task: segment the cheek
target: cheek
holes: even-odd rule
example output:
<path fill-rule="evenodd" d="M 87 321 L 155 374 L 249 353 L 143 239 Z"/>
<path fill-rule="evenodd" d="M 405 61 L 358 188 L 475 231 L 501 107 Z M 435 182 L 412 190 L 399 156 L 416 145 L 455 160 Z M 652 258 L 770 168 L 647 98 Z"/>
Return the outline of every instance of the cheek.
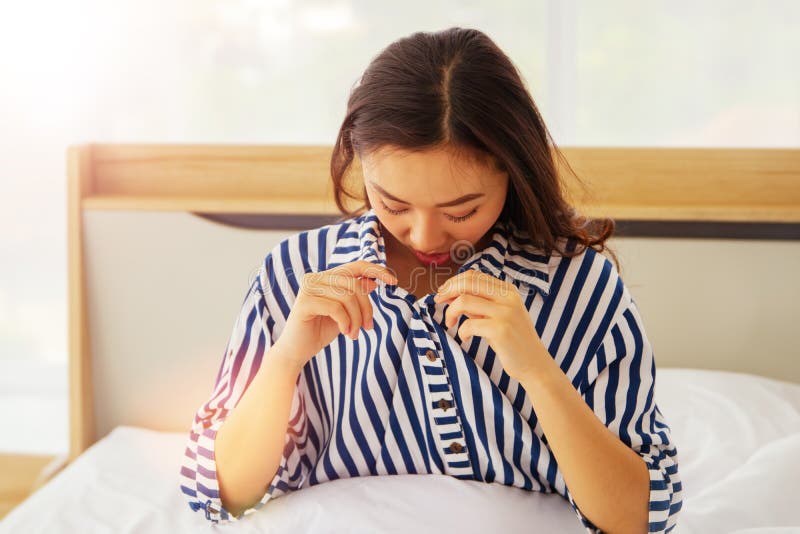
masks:
<path fill-rule="evenodd" d="M 381 223 L 385 230 L 390 233 L 395 240 L 401 239 L 404 234 L 405 230 L 401 227 L 396 224 L 389 222 L 388 225 L 385 221 L 381 220 Z"/>
<path fill-rule="evenodd" d="M 407 230 L 402 222 L 402 219 L 395 217 L 381 217 L 380 210 L 376 209 L 376 213 L 381 225 L 391 236 L 395 240 L 401 240 L 403 235 L 407 234 Z"/>
<path fill-rule="evenodd" d="M 487 210 L 480 209 L 475 215 L 466 221 L 454 224 L 453 232 L 455 239 L 465 239 L 474 243 L 480 240 L 492 227 L 496 221 L 499 213 L 494 213 Z"/>
<path fill-rule="evenodd" d="M 365 188 L 366 196 L 366 197 L 369 202 L 370 206 L 374 208 L 377 206 L 378 202 L 378 198 L 372 194 L 369 188 Z"/>

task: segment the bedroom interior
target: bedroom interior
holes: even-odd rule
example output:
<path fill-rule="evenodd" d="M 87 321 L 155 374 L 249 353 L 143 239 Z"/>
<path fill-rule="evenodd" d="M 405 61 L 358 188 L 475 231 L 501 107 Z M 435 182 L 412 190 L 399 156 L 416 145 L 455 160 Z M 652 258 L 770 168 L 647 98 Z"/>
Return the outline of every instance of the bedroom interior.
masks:
<path fill-rule="evenodd" d="M 128 432 L 127 440 L 147 442 L 137 430 L 157 440 L 187 432 L 194 409 L 207 396 L 242 293 L 264 253 L 289 234 L 334 221 L 339 217 L 327 180 L 331 146 L 127 144 L 85 144 L 70 146 L 67 155 L 68 200 L 70 448 L 67 456 L 4 459 L 15 480 L 31 486 L 3 491 L 19 500 L 34 490 L 42 505 L 58 493 L 58 479 L 81 477 L 96 467 L 77 461 L 95 445 L 108 444 Z M 800 264 L 800 149 L 744 149 L 561 147 L 571 167 L 587 187 L 581 187 L 562 166 L 574 206 L 587 215 L 613 217 L 618 230 L 609 243 L 620 256 L 623 277 L 639 305 L 654 349 L 659 375 L 664 377 L 662 413 L 677 428 L 697 431 L 675 439 L 686 447 L 687 487 L 731 470 L 727 463 L 695 465 L 706 442 L 691 443 L 693 438 L 726 440 L 726 435 L 715 433 L 726 407 L 735 407 L 737 393 L 755 403 L 752 412 L 742 411 L 743 431 L 754 431 L 764 409 L 775 410 L 778 433 L 751 436 L 749 455 L 780 440 L 797 438 L 800 408 L 800 372 L 791 321 L 800 315 L 800 289 L 795 280 Z M 11 524 L 35 526 L 34 505 L 21 505 Z M 706 398 L 708 413 L 693 403 Z M 95 447 L 96 459 L 109 452 Z M 356 172 L 350 178 L 356 185 L 360 177 Z M 777 470 L 762 475 L 781 477 Z M 687 511 L 694 495 L 687 494 Z M 746 451 L 730 451 L 733 458 Z"/>

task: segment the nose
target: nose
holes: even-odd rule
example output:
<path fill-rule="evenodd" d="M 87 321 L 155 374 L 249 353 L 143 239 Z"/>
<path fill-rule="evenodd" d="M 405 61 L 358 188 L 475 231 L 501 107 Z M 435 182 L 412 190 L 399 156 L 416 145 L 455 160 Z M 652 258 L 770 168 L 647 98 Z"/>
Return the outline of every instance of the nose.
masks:
<path fill-rule="evenodd" d="M 410 236 L 411 246 L 415 249 L 424 253 L 439 252 L 446 252 L 447 242 L 446 237 L 437 223 L 430 218 L 422 214 L 414 223 L 410 231 Z"/>

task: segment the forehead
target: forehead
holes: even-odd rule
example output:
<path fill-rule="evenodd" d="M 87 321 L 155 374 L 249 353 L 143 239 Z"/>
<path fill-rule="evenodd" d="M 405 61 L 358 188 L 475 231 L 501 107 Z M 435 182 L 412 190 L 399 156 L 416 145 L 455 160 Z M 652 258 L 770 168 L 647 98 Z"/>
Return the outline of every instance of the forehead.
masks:
<path fill-rule="evenodd" d="M 396 147 L 382 147 L 365 155 L 361 159 L 365 178 L 382 184 L 427 182 L 428 184 L 441 182 L 452 183 L 453 180 L 461 182 L 467 181 L 483 184 L 498 180 L 506 176 L 499 169 L 493 157 L 488 154 L 475 151 L 457 150 L 447 147 L 440 147 L 418 151 L 413 151 Z"/>

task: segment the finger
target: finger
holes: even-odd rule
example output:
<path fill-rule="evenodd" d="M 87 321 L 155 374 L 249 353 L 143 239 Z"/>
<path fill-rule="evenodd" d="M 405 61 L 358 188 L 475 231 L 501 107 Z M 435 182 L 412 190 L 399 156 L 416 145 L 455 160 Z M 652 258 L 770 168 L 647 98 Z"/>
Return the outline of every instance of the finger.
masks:
<path fill-rule="evenodd" d="M 352 318 L 354 319 L 349 330 L 348 334 L 352 339 L 356 339 L 359 334 L 359 330 L 363 324 L 363 315 L 358 295 L 355 292 L 345 298 L 347 308 Z"/>
<path fill-rule="evenodd" d="M 333 290 L 343 296 L 357 292 L 361 287 L 361 278 L 355 277 L 347 273 L 334 270 L 318 272 L 316 282 L 321 285 L 325 285 L 335 289 Z M 363 278 L 366 280 L 373 280 L 369 278 Z"/>
<path fill-rule="evenodd" d="M 360 260 L 336 267 L 331 271 L 346 273 L 354 277 L 363 276 L 380 279 L 384 282 L 391 285 L 396 285 L 398 281 L 395 275 L 385 266 L 365 260 Z"/>
<path fill-rule="evenodd" d="M 459 328 L 457 334 L 462 341 L 473 336 L 487 337 L 488 328 L 491 323 L 491 319 L 481 318 L 470 318 L 463 322 Z"/>
<path fill-rule="evenodd" d="M 350 274 L 334 270 L 325 271 L 317 273 L 317 282 L 320 284 L 329 286 L 341 290 L 340 294 L 348 294 L 354 292 L 358 286 L 359 283 L 357 278 L 350 275 Z"/>
<path fill-rule="evenodd" d="M 378 283 L 376 279 L 370 277 L 359 275 L 352 275 L 348 272 L 332 269 L 327 271 L 323 271 L 316 274 L 318 282 L 322 283 L 342 289 L 344 294 L 353 293 L 359 290 L 364 290 L 361 284 L 361 280 L 367 281 L 372 283 L 377 287 Z"/>
<path fill-rule="evenodd" d="M 321 282 L 335 288 L 335 292 L 341 296 L 346 297 L 350 295 L 355 295 L 361 314 L 364 328 L 373 328 L 371 320 L 372 316 L 372 306 L 368 294 L 378 286 L 378 282 L 373 279 L 365 277 L 357 278 L 353 278 L 348 274 L 328 272 L 322 272 L 320 278 Z M 363 324 L 357 324 L 355 328 L 360 328 Z"/>
<path fill-rule="evenodd" d="M 469 294 L 462 294 L 455 298 L 445 311 L 445 323 L 448 329 L 457 323 L 460 316 L 465 315 L 471 318 L 476 318 L 495 317 L 500 315 L 500 305 L 483 297 Z"/>
<path fill-rule="evenodd" d="M 504 297 L 507 290 L 504 282 L 495 277 L 479 271 L 469 270 L 458 274 L 448 280 L 438 289 L 434 299 L 437 302 L 443 302 L 465 293 L 483 296 L 489 300 L 496 301 Z"/>
<path fill-rule="evenodd" d="M 338 300 L 323 297 L 319 297 L 314 303 L 315 309 L 319 311 L 318 315 L 324 315 L 329 317 L 337 323 L 341 332 L 346 334 L 350 329 L 350 319 L 344 306 Z"/>
<path fill-rule="evenodd" d="M 373 328 L 372 317 L 372 306 L 368 293 L 373 290 L 378 286 L 378 282 L 372 278 L 364 277 L 355 278 L 346 273 L 328 272 L 323 272 L 320 277 L 321 281 L 335 288 L 336 294 L 346 298 L 354 296 L 359 307 L 361 321 L 353 325 L 356 332 L 350 332 L 349 335 L 355 339 L 358 335 L 357 330 L 362 327 L 369 328 Z M 354 321 L 358 320 L 354 316 Z"/>
<path fill-rule="evenodd" d="M 372 328 L 372 306 L 369 295 L 369 292 L 376 288 L 378 284 L 374 280 L 367 278 L 361 278 L 359 279 L 360 286 L 356 293 L 359 304 L 364 328 Z"/>
<path fill-rule="evenodd" d="M 354 293 L 351 293 L 341 287 L 321 283 L 313 288 L 315 296 L 320 296 L 335 300 L 340 303 L 345 309 L 347 313 L 349 322 L 349 329 L 344 333 L 355 340 L 362 322 L 359 303 Z"/>

